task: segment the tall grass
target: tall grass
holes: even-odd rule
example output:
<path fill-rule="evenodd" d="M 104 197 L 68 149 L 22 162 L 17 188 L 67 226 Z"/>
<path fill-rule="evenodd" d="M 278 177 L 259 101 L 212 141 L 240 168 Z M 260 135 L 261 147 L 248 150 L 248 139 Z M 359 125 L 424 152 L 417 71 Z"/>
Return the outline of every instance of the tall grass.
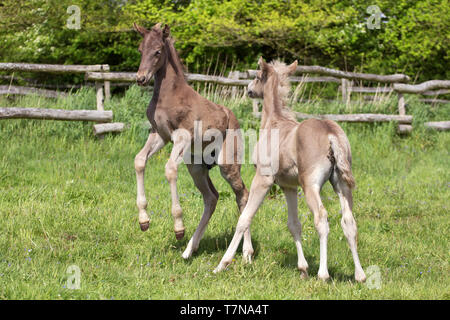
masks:
<path fill-rule="evenodd" d="M 115 95 L 104 107 L 114 111 L 114 121 L 126 122 L 130 127 L 122 133 L 108 136 L 100 141 L 93 136 L 91 123 L 29 120 L 1 120 L 0 128 L 0 298 L 5 299 L 284 299 L 449 299 L 449 210 L 450 180 L 449 133 L 429 131 L 423 127 L 423 121 L 448 119 L 449 106 L 429 107 L 410 97 L 406 113 L 414 115 L 414 130 L 410 136 L 398 136 L 395 123 L 373 124 L 341 124 L 350 139 L 353 155 L 353 170 L 357 183 L 354 212 L 358 224 L 360 257 L 363 267 L 378 266 L 381 273 L 381 289 L 353 282 L 353 261 L 340 225 L 339 200 L 327 183 L 321 195 L 329 214 L 329 270 L 332 279 L 326 284 L 318 280 L 319 244 L 312 217 L 299 190 L 299 213 L 303 227 L 303 246 L 310 269 L 310 278 L 302 281 L 296 267 L 296 249 L 287 227 L 287 209 L 283 195 L 276 188 L 260 208 L 252 225 L 252 239 L 256 250 L 253 265 L 242 264 L 240 251 L 228 271 L 217 275 L 211 274 L 232 238 L 238 215 L 233 193 L 216 168 L 209 172 L 220 194 L 220 200 L 197 253 L 188 262 L 180 258 L 201 217 L 203 202 L 185 167 L 180 165 L 178 187 L 187 229 L 185 239 L 176 242 L 173 232 L 169 188 L 164 176 L 164 166 L 170 151 L 170 144 L 149 160 L 146 175 L 146 188 L 151 222 L 149 231 L 144 233 L 139 230 L 135 201 L 136 191 L 134 156 L 144 144 L 148 134 L 145 111 L 151 95 L 148 91 L 132 86 L 123 96 Z M 50 100 L 37 97 L 0 98 L 0 106 L 82 109 L 95 108 L 95 92 L 91 89 L 82 89 L 65 98 Z M 356 100 L 349 105 L 319 101 L 310 104 L 293 103 L 293 110 L 312 113 L 365 112 L 396 113 L 396 102 L 388 99 L 382 104 L 360 103 Z M 244 129 L 258 128 L 259 122 L 251 116 L 251 102 L 241 94 L 232 99 L 219 88 L 199 87 L 200 92 L 233 110 Z M 81 287 L 78 291 L 67 288 L 67 269 L 72 264 L 81 268 Z M 245 164 L 242 169 L 244 181 L 249 187 L 254 173 L 253 165 Z"/>

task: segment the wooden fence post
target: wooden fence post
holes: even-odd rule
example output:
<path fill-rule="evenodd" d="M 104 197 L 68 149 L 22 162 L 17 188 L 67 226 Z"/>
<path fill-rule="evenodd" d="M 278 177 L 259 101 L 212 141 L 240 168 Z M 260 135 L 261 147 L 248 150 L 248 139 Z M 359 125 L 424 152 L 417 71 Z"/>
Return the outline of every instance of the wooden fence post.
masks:
<path fill-rule="evenodd" d="M 403 93 L 399 92 L 398 95 L 398 107 L 399 115 L 404 116 L 402 115 L 406 115 L 405 100 Z M 407 134 L 411 132 L 412 130 L 412 125 L 404 124 L 399 124 L 398 127 L 398 132 L 401 134 Z"/>
<path fill-rule="evenodd" d="M 240 72 L 238 71 L 230 71 L 228 78 L 236 80 L 239 80 L 240 74 Z M 231 95 L 232 99 L 235 99 L 237 95 L 238 89 L 236 86 L 233 86 L 231 90 Z"/>
<path fill-rule="evenodd" d="M 104 111 L 104 107 L 103 100 L 104 102 L 103 89 L 103 83 L 97 81 L 95 82 L 96 90 L 96 94 L 97 110 L 100 111 Z M 98 134 L 97 136 L 101 141 L 104 137 L 104 134 Z"/>
<path fill-rule="evenodd" d="M 105 81 L 104 83 L 105 97 L 105 101 L 109 101 L 111 98 L 111 88 L 110 90 L 111 82 L 109 81 Z"/>
<path fill-rule="evenodd" d="M 104 102 L 103 91 L 103 86 L 101 82 L 96 82 L 95 84 L 96 90 L 96 94 L 97 110 L 102 111 L 104 111 L 104 107 L 103 102 Z"/>
<path fill-rule="evenodd" d="M 341 79 L 341 83 L 342 99 L 343 101 L 347 106 L 350 102 L 351 94 L 353 82 L 344 78 Z"/>
<path fill-rule="evenodd" d="M 345 102 L 346 102 L 347 92 L 347 80 L 343 78 L 341 80 L 341 87 L 342 101 Z"/>
<path fill-rule="evenodd" d="M 405 99 L 402 93 L 398 93 L 398 110 L 400 115 L 404 115 L 406 114 L 405 103 Z"/>
<path fill-rule="evenodd" d="M 105 80 L 104 83 L 104 91 L 105 97 L 104 101 L 109 101 L 111 97 L 111 93 L 110 89 L 111 83 L 109 80 Z M 102 68 L 105 72 L 109 72 L 110 70 L 110 66 L 108 65 L 103 65 Z"/>
<path fill-rule="evenodd" d="M 253 114 L 255 114 L 259 113 L 259 100 L 257 99 L 252 99 L 252 102 Z"/>

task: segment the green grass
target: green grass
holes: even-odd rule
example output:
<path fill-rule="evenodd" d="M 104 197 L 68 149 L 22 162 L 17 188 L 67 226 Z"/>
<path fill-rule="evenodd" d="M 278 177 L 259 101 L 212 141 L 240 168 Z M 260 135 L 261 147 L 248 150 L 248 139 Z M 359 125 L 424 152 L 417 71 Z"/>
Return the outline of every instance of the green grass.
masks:
<path fill-rule="evenodd" d="M 223 273 L 215 275 L 211 272 L 221 259 L 233 234 L 238 215 L 233 193 L 215 167 L 210 175 L 220 194 L 220 200 L 197 253 L 188 262 L 180 258 L 201 217 L 203 202 L 184 165 L 180 166 L 178 185 L 187 229 L 185 239 L 177 242 L 173 232 L 169 188 L 164 175 L 164 166 L 170 151 L 169 145 L 150 160 L 146 172 L 146 189 L 151 224 L 148 232 L 140 232 L 137 216 L 134 157 L 144 144 L 148 131 L 144 123 L 149 94 L 133 87 L 123 96 L 115 96 L 105 107 L 114 111 L 115 120 L 130 123 L 130 129 L 118 135 L 110 135 L 100 142 L 92 135 L 92 123 L 24 120 L 1 120 L 0 128 L 0 299 L 450 299 L 448 230 L 449 228 L 450 162 L 449 152 L 450 134 L 426 131 L 421 123 L 428 120 L 448 120 L 450 106 L 430 107 L 411 98 L 407 112 L 414 115 L 414 132 L 408 137 L 397 136 L 395 124 L 342 124 L 352 144 L 354 174 L 357 182 L 354 212 L 358 225 L 359 254 L 363 267 L 378 266 L 381 272 L 381 289 L 373 289 L 353 281 L 354 268 L 348 245 L 341 229 L 338 199 L 329 184 L 325 185 L 322 197 L 329 214 L 330 229 L 328 263 L 331 280 L 326 283 L 318 280 L 319 244 L 312 218 L 300 193 L 299 213 L 303 228 L 303 245 L 311 276 L 303 281 L 296 268 L 296 250 L 287 226 L 287 209 L 280 189 L 273 189 L 254 219 L 251 232 L 256 254 L 252 265 L 243 264 L 240 248 L 234 263 Z M 95 107 L 95 93 L 91 89 L 55 101 L 36 97 L 0 98 L 0 106 L 13 106 L 82 109 Z M 295 105 L 294 109 L 305 112 L 368 112 L 377 106 L 377 112 L 395 113 L 395 101 L 376 106 L 356 103 L 346 107 L 338 104 Z M 216 99 L 231 107 L 242 121 L 242 128 L 256 128 L 255 120 L 250 116 L 251 104 L 248 100 Z M 77 265 L 81 270 L 81 290 L 71 290 L 66 287 L 69 265 Z M 242 171 L 245 183 L 249 186 L 254 173 L 253 165 L 244 165 Z"/>

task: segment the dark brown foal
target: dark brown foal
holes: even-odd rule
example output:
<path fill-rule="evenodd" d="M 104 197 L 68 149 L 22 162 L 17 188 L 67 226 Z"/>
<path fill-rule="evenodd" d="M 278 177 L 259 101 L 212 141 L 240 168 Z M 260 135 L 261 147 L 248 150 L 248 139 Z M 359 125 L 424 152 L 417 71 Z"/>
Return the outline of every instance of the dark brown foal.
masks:
<path fill-rule="evenodd" d="M 215 210 L 219 195 L 209 177 L 208 171 L 214 164 L 218 164 L 222 175 L 232 188 L 236 196 L 236 200 L 240 211 L 245 207 L 248 197 L 248 192 L 241 178 L 238 150 L 238 145 L 234 144 L 235 140 L 228 132 L 232 130 L 239 130 L 239 124 L 234 114 L 227 108 L 207 100 L 190 87 L 185 79 L 182 64 L 174 47 L 167 24 L 163 29 L 159 23 L 149 30 L 135 24 L 135 29 L 142 35 L 143 39 L 139 47 L 141 54 L 141 61 L 137 76 L 137 84 L 146 85 L 154 76 L 154 93 L 147 110 L 147 116 L 152 126 L 152 130 L 144 147 L 137 155 L 135 159 L 135 165 L 137 180 L 137 204 L 139 211 L 139 221 L 142 231 L 148 230 L 149 224 L 149 218 L 146 211 L 147 205 L 144 187 L 144 173 L 147 160 L 170 141 L 174 144 L 168 161 L 165 168 L 165 174 L 170 186 L 172 202 L 172 213 L 176 238 L 180 239 L 184 236 L 185 230 L 182 218 L 182 212 L 177 191 L 177 177 L 178 167 L 184 158 L 195 185 L 202 194 L 204 202 L 204 209 L 202 218 L 187 247 L 182 256 L 187 259 L 196 251 L 210 218 Z M 215 161 L 206 163 L 202 155 L 199 162 L 196 153 L 191 153 L 196 144 L 194 137 L 198 136 L 203 137 L 209 129 L 217 132 L 216 139 L 223 141 L 214 156 Z M 250 261 L 253 251 L 249 230 L 244 237 L 244 250 L 246 259 Z M 199 151 L 203 152 L 207 146 L 202 139 Z M 234 157 L 225 157 L 227 149 Z M 233 158 L 232 163 L 228 162 L 224 159 Z"/>

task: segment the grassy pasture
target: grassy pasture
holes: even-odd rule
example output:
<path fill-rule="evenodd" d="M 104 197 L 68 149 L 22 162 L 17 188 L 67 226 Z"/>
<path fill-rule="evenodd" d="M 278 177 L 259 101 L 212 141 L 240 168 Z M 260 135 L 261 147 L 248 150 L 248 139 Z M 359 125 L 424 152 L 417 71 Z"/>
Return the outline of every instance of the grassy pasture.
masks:
<path fill-rule="evenodd" d="M 146 173 L 146 188 L 151 222 L 149 232 L 140 232 L 137 218 L 134 156 L 144 144 L 148 130 L 144 124 L 149 94 L 133 86 L 122 96 L 115 96 L 105 107 L 114 111 L 115 120 L 130 123 L 127 132 L 108 136 L 100 142 L 93 136 L 91 123 L 26 120 L 0 120 L 0 299 L 450 299 L 449 258 L 450 133 L 426 131 L 422 125 L 424 121 L 449 119 L 450 105 L 431 107 L 410 98 L 407 114 L 414 114 L 414 132 L 408 137 L 397 136 L 395 124 L 342 124 L 351 142 L 354 162 L 353 171 L 357 182 L 354 211 L 359 230 L 358 247 L 363 268 L 378 266 L 382 285 L 379 289 L 353 282 L 353 261 L 340 225 L 339 200 L 327 183 L 321 194 L 328 212 L 330 225 L 328 262 L 331 281 L 324 283 L 318 280 L 319 244 L 312 217 L 299 189 L 299 213 L 303 228 L 303 247 L 310 269 L 310 278 L 302 281 L 296 268 L 296 250 L 287 226 L 287 209 L 283 195 L 277 187 L 273 189 L 254 219 L 251 232 L 256 254 L 252 265 L 243 264 L 240 248 L 233 264 L 223 273 L 215 275 L 211 272 L 221 259 L 233 234 L 238 215 L 233 193 L 216 168 L 211 170 L 211 177 L 220 194 L 219 203 L 197 252 L 188 262 L 180 258 L 201 217 L 203 202 L 184 165 L 180 166 L 178 185 L 187 229 L 184 240 L 176 241 L 171 217 L 169 188 L 164 176 L 164 166 L 171 149 L 167 146 L 149 161 Z M 51 100 L 35 97 L 10 98 L 0 97 L 0 106 L 11 106 L 82 109 L 95 107 L 95 92 L 86 88 L 65 98 Z M 376 112 L 395 113 L 395 101 L 387 99 L 379 104 L 361 104 L 356 101 L 349 106 L 336 103 L 295 104 L 293 109 L 310 113 Z M 244 99 L 227 99 L 210 92 L 210 98 L 232 108 L 245 129 L 258 127 L 257 121 L 251 117 L 251 101 Z M 78 291 L 67 288 L 67 267 L 77 265 L 81 271 L 81 287 Z M 245 183 L 249 187 L 254 173 L 253 166 L 247 164 L 241 168 Z"/>

